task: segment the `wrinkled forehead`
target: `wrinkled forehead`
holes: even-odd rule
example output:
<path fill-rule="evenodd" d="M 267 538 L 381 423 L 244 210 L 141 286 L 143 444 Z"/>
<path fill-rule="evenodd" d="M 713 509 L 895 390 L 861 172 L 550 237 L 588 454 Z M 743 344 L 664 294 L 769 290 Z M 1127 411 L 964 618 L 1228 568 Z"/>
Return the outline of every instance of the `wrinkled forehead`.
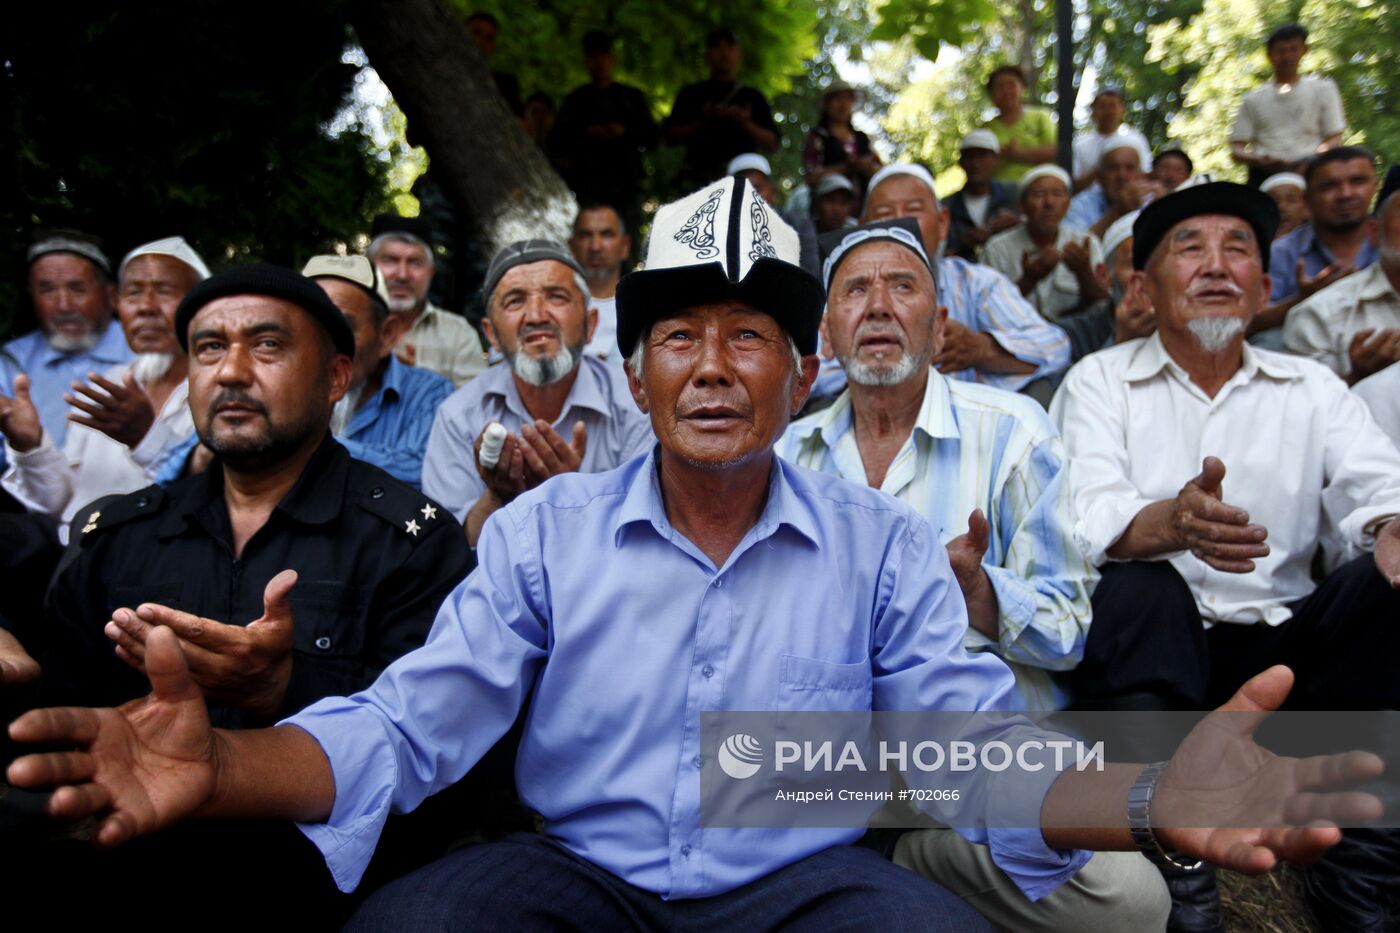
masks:
<path fill-rule="evenodd" d="M 1253 228 L 1243 219 L 1232 215 L 1218 214 L 1202 214 L 1183 219 L 1171 227 L 1162 238 L 1153 253 L 1154 257 L 1177 246 L 1199 241 L 1211 243 L 1219 241 L 1247 243 L 1258 255 L 1259 247 Z"/>
<path fill-rule="evenodd" d="M 879 185 L 868 194 L 868 210 L 872 212 L 879 209 L 906 210 L 933 210 L 937 208 L 938 201 L 934 191 L 918 179 L 910 175 L 895 175 L 881 181 Z"/>
<path fill-rule="evenodd" d="M 770 335 L 786 335 L 787 331 L 771 313 L 745 301 L 732 299 L 697 304 L 677 310 L 658 319 L 650 325 L 650 333 L 655 337 L 656 329 L 665 325 L 674 326 L 681 323 L 700 325 L 710 321 L 721 323 L 738 324 L 754 328 Z"/>
<path fill-rule="evenodd" d="M 169 255 L 157 254 L 141 254 L 129 260 L 122 269 L 120 282 L 123 286 L 137 282 L 153 281 L 158 282 L 184 281 L 194 276 L 194 270 L 181 260 Z"/>
<path fill-rule="evenodd" d="M 851 282 L 875 277 L 906 276 L 928 287 L 931 292 L 936 289 L 935 279 L 927 265 L 910 249 L 898 243 L 887 240 L 877 240 L 859 245 L 852 249 L 836 270 L 831 283 L 831 294 L 836 294 Z"/>
<path fill-rule="evenodd" d="M 319 327 L 308 311 L 287 300 L 264 295 L 243 294 L 219 297 L 198 309 L 191 318 L 188 327 L 189 334 L 193 336 L 206 333 L 227 337 L 242 334 L 276 329 L 288 333 Z"/>

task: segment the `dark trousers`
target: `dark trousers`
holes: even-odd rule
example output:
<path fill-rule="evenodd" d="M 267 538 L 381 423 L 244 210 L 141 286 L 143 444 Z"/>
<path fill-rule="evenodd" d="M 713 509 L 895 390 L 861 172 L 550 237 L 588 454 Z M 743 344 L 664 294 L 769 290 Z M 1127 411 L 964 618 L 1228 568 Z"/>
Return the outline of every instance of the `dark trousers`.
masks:
<path fill-rule="evenodd" d="M 1292 618 L 1278 626 L 1221 624 L 1205 631 L 1188 585 L 1167 561 L 1108 564 L 1092 598 L 1093 617 L 1083 659 L 1070 678 L 1077 705 L 1100 709 L 1210 709 L 1224 702 L 1249 678 L 1275 664 L 1288 664 L 1296 675 L 1286 709 L 1400 709 L 1400 680 L 1394 676 L 1395 658 L 1400 657 L 1400 592 L 1388 586 L 1368 553 L 1335 570 L 1309 595 L 1291 604 Z"/>
<path fill-rule="evenodd" d="M 498 930 L 679 931 L 751 930 L 832 931 L 983 931 L 992 927 L 959 898 L 921 877 L 895 866 L 867 847 L 838 846 L 816 854 L 735 890 L 708 898 L 667 900 L 629 884 L 540 835 L 516 834 L 500 841 L 462 849 L 377 891 L 358 911 L 346 929 L 354 932 L 388 930 L 442 931 Z"/>

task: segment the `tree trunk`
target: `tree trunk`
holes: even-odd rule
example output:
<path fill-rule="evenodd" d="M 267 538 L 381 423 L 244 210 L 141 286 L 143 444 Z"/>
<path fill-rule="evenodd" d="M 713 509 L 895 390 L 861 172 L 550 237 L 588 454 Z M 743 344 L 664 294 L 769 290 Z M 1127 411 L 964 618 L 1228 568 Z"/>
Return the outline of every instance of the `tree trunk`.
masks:
<path fill-rule="evenodd" d="M 349 16 L 364 51 L 407 118 L 413 137 L 427 149 L 435 178 L 464 209 L 489 254 L 513 241 L 535 237 L 567 239 L 576 211 L 575 198 L 501 98 L 493 78 L 461 18 L 442 0 L 351 0 Z"/>

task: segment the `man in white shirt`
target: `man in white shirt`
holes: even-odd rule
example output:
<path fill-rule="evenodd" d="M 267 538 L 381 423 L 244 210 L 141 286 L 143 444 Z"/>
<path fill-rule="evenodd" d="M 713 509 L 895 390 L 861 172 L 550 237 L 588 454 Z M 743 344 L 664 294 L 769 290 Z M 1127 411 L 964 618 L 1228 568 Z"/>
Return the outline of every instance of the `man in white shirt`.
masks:
<path fill-rule="evenodd" d="M 72 395 L 64 398 L 76 410 L 68 416 L 71 425 L 60 448 L 43 428 L 28 393 L 27 377 L 18 378 L 16 396 L 8 416 L 0 418 L 10 465 L 3 478 L 3 487 L 34 512 L 61 519 L 60 538 L 66 539 L 66 524 L 83 506 L 103 496 L 133 492 L 150 484 L 169 451 L 194 433 L 187 398 L 187 358 L 176 339 L 173 324 L 175 311 L 186 292 L 210 273 L 199 255 L 179 236 L 137 246 L 119 265 L 118 316 L 135 360 L 97 377 L 92 385 L 74 384 Z"/>
<path fill-rule="evenodd" d="M 1145 208 L 1134 227 L 1134 263 L 1156 310 L 1157 334 L 1089 356 L 1070 371 L 1052 408 L 1073 463 L 1077 540 L 1103 574 L 1093 598 L 1094 621 L 1073 683 L 1082 704 L 1106 708 L 1202 708 L 1270 664 L 1289 663 L 1298 674 L 1290 706 L 1301 709 L 1392 709 L 1400 707 L 1400 683 L 1390 670 L 1400 646 L 1400 462 L 1400 452 L 1383 436 L 1363 403 L 1319 363 L 1254 348 L 1244 342 L 1245 324 L 1268 300 L 1267 248 L 1279 219 L 1277 208 L 1265 194 L 1223 181 L 1181 189 Z M 1309 570 L 1320 541 L 1332 532 L 1358 555 L 1314 587 Z M 1326 928 L 1340 928 L 1334 893 L 1339 876 L 1323 869 L 1310 875 L 1309 895 Z M 1389 877 L 1372 877 L 1376 904 Z"/>
<path fill-rule="evenodd" d="M 1340 95 L 1336 85 L 1330 78 L 1298 75 L 1301 59 L 1307 51 L 1307 29 L 1294 23 L 1276 28 L 1268 37 L 1266 47 L 1273 74 L 1270 82 L 1246 94 L 1242 100 L 1231 136 L 1231 158 L 1249 169 L 1249 184 L 1256 187 L 1267 177 L 1280 171 L 1296 171 L 1305 160 L 1340 143 L 1345 123 Z"/>
<path fill-rule="evenodd" d="M 622 273 L 622 265 L 631 252 L 632 240 L 618 211 L 610 205 L 599 203 L 581 207 L 573 227 L 573 232 L 568 244 L 572 254 L 582 267 L 590 292 L 589 307 L 597 311 L 597 326 L 583 352 L 587 355 L 622 364 L 616 338 L 617 324 L 615 292 Z"/>
<path fill-rule="evenodd" d="M 1128 139 L 1139 150 L 1141 167 L 1144 172 L 1152 172 L 1151 150 L 1145 137 L 1137 130 L 1123 123 L 1126 107 L 1126 99 L 1122 89 L 1106 86 L 1098 91 L 1091 104 L 1091 115 L 1094 125 L 1093 130 L 1077 134 L 1073 146 L 1073 163 L 1074 191 L 1082 191 L 1098 180 L 1099 163 L 1105 143 L 1114 138 Z"/>
<path fill-rule="evenodd" d="M 1400 198 L 1391 195 L 1378 212 L 1379 260 L 1361 271 L 1343 278 L 1289 309 L 1281 337 L 1284 350 L 1316 360 L 1353 384 L 1400 360 L 1400 244 Z"/>
<path fill-rule="evenodd" d="M 1393 364 L 1378 373 L 1360 381 L 1354 387 L 1353 391 L 1365 401 L 1381 430 L 1400 448 L 1400 364 Z"/>
<path fill-rule="evenodd" d="M 436 306 L 429 301 L 429 293 L 436 270 L 427 224 L 416 218 L 382 215 L 375 219 L 367 255 L 378 268 L 389 291 L 391 312 L 400 315 L 407 325 L 396 352 L 402 362 L 428 369 L 449 378 L 457 388 L 486 370 L 487 362 L 480 338 L 466 319 Z"/>

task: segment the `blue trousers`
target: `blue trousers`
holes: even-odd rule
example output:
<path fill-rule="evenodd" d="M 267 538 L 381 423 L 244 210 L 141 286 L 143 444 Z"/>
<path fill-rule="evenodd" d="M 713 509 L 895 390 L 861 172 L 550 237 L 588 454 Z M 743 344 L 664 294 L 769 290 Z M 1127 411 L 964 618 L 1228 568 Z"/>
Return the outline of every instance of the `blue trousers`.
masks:
<path fill-rule="evenodd" d="M 869 848 L 843 846 L 825 850 L 730 892 L 707 898 L 667 900 L 626 882 L 541 836 L 519 833 L 494 842 L 459 850 L 380 889 L 365 902 L 347 927 L 347 931 L 461 931 L 480 930 L 693 931 L 709 933 L 716 930 L 857 931 L 988 931 L 993 928 L 959 898 L 924 878 L 894 865 Z"/>

